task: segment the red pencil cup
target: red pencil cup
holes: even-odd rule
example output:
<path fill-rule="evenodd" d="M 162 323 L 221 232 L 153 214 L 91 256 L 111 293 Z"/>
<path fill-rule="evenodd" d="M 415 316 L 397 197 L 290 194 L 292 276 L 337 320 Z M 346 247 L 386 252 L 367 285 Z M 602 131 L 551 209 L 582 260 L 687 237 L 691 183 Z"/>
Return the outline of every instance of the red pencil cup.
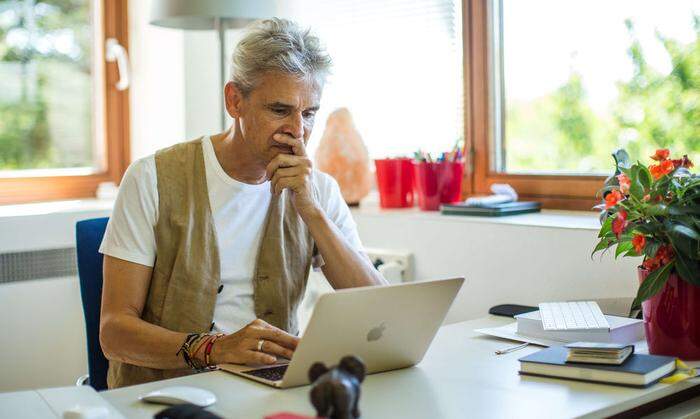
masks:
<path fill-rule="evenodd" d="M 413 189 L 413 173 L 412 160 L 407 158 L 400 158 L 396 159 L 376 159 L 375 162 L 377 181 L 380 197 L 380 206 L 383 208 L 395 208 L 412 207 L 414 202 Z"/>
<path fill-rule="evenodd" d="M 463 173 L 463 164 L 460 162 L 453 162 L 445 161 L 443 162 L 420 162 L 414 163 L 414 172 L 415 184 L 418 196 L 418 203 L 421 210 L 430 211 L 434 211 L 439 210 L 440 204 L 459 202 L 461 195 L 461 185 Z"/>

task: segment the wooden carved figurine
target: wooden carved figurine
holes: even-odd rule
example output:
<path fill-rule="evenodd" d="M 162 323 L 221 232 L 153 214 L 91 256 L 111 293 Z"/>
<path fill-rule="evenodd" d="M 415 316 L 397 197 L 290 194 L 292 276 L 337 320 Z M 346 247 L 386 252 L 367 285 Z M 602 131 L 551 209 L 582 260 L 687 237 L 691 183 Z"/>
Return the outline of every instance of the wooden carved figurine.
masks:
<path fill-rule="evenodd" d="M 336 419 L 352 419 L 361 417 L 358 406 L 360 397 L 360 385 L 364 379 L 365 373 L 365 366 L 361 360 L 354 356 L 347 356 L 341 359 L 340 364 L 330 369 L 320 362 L 314 363 L 310 368 L 308 373 L 312 386 L 310 393 L 311 402 L 315 408 L 318 416 Z"/>

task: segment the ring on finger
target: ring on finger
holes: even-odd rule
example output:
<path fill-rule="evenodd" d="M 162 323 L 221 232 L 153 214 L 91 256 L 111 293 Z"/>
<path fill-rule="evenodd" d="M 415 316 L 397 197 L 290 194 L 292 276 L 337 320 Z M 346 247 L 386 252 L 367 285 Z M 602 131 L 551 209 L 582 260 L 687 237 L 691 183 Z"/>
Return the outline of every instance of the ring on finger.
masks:
<path fill-rule="evenodd" d="M 257 349 L 258 352 L 262 352 L 262 349 L 265 342 L 263 339 L 258 340 Z"/>

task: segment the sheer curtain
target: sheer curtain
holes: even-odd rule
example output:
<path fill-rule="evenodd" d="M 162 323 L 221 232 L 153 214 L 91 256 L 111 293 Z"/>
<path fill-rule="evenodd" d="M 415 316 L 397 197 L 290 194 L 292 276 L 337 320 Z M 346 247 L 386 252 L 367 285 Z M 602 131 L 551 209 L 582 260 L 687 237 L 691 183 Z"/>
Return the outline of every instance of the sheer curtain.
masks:
<path fill-rule="evenodd" d="M 297 8 L 289 13 L 291 17 L 304 26 L 310 26 L 327 48 L 334 61 L 333 73 L 325 86 L 321 111 L 318 115 L 309 150 L 313 154 L 323 132 L 328 114 L 339 107 L 349 107 L 372 158 L 408 155 L 419 149 L 436 153 L 450 150 L 463 134 L 461 4 L 460 0 L 337 0 L 315 1 L 308 0 L 296 2 Z"/>

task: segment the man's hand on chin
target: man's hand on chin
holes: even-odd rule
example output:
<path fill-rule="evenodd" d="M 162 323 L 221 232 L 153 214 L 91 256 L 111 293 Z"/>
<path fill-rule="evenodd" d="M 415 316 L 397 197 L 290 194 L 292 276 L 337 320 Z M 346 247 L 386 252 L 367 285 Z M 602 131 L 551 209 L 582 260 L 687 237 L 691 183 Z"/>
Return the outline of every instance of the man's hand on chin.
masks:
<path fill-rule="evenodd" d="M 271 192 L 278 196 L 286 187 L 293 192 L 293 202 L 297 211 L 305 221 L 319 214 L 320 209 L 313 195 L 312 177 L 312 163 L 306 153 L 305 146 L 302 139 L 293 138 L 285 134 L 275 134 L 272 139 L 280 144 L 290 146 L 293 154 L 279 154 L 271 160 L 266 169 L 267 178 L 271 180 Z"/>

